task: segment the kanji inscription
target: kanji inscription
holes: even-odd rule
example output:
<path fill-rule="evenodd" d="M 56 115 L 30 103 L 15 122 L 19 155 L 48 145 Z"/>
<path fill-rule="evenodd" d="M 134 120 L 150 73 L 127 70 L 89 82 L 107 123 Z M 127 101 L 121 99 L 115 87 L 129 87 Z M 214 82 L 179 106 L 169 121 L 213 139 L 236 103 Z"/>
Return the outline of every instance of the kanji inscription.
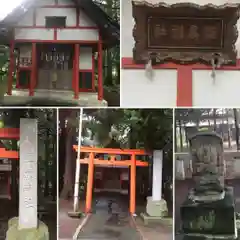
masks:
<path fill-rule="evenodd" d="M 154 4 L 147 1 L 133 0 L 132 3 L 133 13 L 133 17 L 135 21 L 135 25 L 133 28 L 133 35 L 135 42 L 133 50 L 133 58 L 136 64 L 146 64 L 151 58 L 154 63 L 174 62 L 178 64 L 201 63 L 212 65 L 212 61 L 215 55 L 220 56 L 223 60 L 222 65 L 236 65 L 237 53 L 235 44 L 238 38 L 237 22 L 239 18 L 239 4 L 231 4 L 217 5 L 211 4 L 203 5 L 199 5 L 191 3 L 182 3 L 170 4 L 162 3 Z"/>
<path fill-rule="evenodd" d="M 190 49 L 207 49 L 218 50 L 223 48 L 223 33 L 224 27 L 222 19 L 195 18 L 170 18 L 148 17 L 148 48 L 163 48 Z"/>

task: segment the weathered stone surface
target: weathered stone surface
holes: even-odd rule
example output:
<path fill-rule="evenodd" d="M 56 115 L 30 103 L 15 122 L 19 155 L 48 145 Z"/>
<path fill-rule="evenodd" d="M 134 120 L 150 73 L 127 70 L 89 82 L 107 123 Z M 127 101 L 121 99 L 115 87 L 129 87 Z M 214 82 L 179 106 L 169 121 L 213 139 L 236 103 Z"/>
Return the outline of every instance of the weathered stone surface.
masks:
<path fill-rule="evenodd" d="M 148 197 L 147 200 L 147 202 L 146 211 L 149 216 L 156 217 L 164 217 L 168 215 L 168 210 L 166 201 L 163 199 L 162 199 L 159 201 L 154 201 L 153 202 L 152 197 Z"/>
<path fill-rule="evenodd" d="M 224 190 L 224 180 L 225 164 L 223 156 L 223 145 L 221 137 L 214 133 L 199 133 L 190 138 L 190 146 L 192 158 L 193 178 L 195 183 L 194 194 L 197 196 L 206 196 L 206 200 L 211 198 L 211 196 L 215 195 L 215 200 L 218 195 L 220 200 L 223 196 L 222 194 Z"/>
<path fill-rule="evenodd" d="M 48 228 L 43 222 L 39 221 L 38 222 L 38 228 L 24 229 L 19 230 L 18 225 L 18 219 L 19 218 L 15 217 L 11 219 L 10 219 L 8 223 L 8 228 L 9 226 L 6 236 L 6 240 L 49 240 L 49 235 Z"/>
<path fill-rule="evenodd" d="M 37 211 L 38 189 L 37 191 L 38 182 L 37 178 L 38 174 L 38 162 L 37 164 L 38 156 L 38 144 L 37 139 L 38 141 L 37 124 L 37 119 L 33 119 L 21 118 L 20 121 L 20 168 L 19 173 L 20 177 L 19 192 L 19 228 L 21 229 L 36 228 L 38 220 L 37 219 Z"/>
<path fill-rule="evenodd" d="M 204 236 L 210 235 L 219 236 L 232 236 L 232 239 L 234 239 L 236 225 L 235 216 L 235 209 L 233 193 L 233 189 L 229 187 L 225 189 L 225 195 L 224 199 L 213 202 L 209 202 L 205 203 L 201 202 L 196 202 L 191 199 L 187 198 L 187 199 L 183 204 L 180 210 L 181 214 L 182 224 L 182 229 L 185 234 L 201 235 Z"/>

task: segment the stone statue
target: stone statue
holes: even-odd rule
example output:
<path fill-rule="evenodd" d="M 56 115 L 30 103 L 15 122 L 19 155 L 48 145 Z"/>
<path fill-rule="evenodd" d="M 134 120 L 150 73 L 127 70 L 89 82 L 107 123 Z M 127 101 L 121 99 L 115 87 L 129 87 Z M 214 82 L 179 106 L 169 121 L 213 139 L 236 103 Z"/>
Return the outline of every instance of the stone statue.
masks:
<path fill-rule="evenodd" d="M 224 198 L 224 184 L 225 166 L 225 162 L 223 156 L 223 143 L 221 137 L 215 133 L 198 133 L 189 139 L 190 143 L 190 149 L 192 157 L 193 179 L 195 183 L 195 186 L 193 190 L 190 194 L 193 199 L 200 201 L 214 201 L 219 200 Z"/>

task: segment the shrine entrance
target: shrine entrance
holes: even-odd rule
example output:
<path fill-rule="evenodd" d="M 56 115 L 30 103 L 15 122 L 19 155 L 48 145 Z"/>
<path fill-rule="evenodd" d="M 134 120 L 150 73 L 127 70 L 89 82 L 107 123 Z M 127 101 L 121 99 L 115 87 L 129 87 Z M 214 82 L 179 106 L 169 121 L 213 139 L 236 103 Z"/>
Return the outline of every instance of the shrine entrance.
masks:
<path fill-rule="evenodd" d="M 94 175 L 99 179 L 100 177 L 103 181 L 107 181 L 101 184 L 110 189 L 117 187 L 121 188 L 119 184 L 128 181 L 129 189 L 129 212 L 134 215 L 136 208 L 136 167 L 148 167 L 148 161 L 139 160 L 144 156 L 149 156 L 149 154 L 143 150 L 135 149 L 127 149 L 123 150 L 119 149 L 103 148 L 81 147 L 80 152 L 85 155 L 89 154 L 87 158 L 80 158 L 78 162 L 80 164 L 88 164 L 88 169 L 86 186 L 86 199 L 85 212 L 88 213 L 92 210 L 92 200 L 93 196 L 94 188 L 100 188 L 99 184 L 94 184 Z M 97 176 L 93 173 L 97 171 L 99 167 L 107 169 L 108 168 L 114 168 L 114 171 L 108 171 L 107 180 L 98 173 Z M 119 179 L 117 171 L 118 167 L 120 169 L 125 169 L 125 176 L 126 174 L 126 169 L 129 170 L 129 179 L 127 178 Z M 74 144 L 73 149 L 78 153 L 78 146 Z M 126 186 L 126 184 L 123 185 Z M 118 191 L 118 189 L 115 190 Z"/>
<path fill-rule="evenodd" d="M 38 67 L 37 80 L 36 88 L 39 89 L 71 90 L 73 89 L 72 79 L 73 75 L 73 67 L 74 45 L 72 44 L 37 44 L 37 63 Z"/>
<path fill-rule="evenodd" d="M 29 96 L 34 96 L 34 90 L 52 90 L 51 92 L 57 91 L 61 92 L 74 92 L 74 99 L 78 99 L 78 94 L 82 92 L 96 92 L 95 85 L 95 52 L 98 52 L 98 45 L 95 43 L 73 44 L 69 43 L 50 43 L 38 42 L 33 44 L 18 42 L 15 46 L 17 54 L 16 81 L 16 89 L 29 89 Z M 99 56 L 102 56 L 102 51 L 100 51 Z M 97 63 L 101 62 L 98 58 Z M 99 91 L 102 91 L 99 87 Z M 10 86 L 11 90 L 12 86 Z"/>

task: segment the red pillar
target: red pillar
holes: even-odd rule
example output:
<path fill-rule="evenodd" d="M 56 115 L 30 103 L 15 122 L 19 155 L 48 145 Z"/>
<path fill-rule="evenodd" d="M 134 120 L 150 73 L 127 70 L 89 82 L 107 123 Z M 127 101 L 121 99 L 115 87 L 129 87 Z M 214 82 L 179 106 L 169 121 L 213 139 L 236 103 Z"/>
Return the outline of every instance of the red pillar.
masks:
<path fill-rule="evenodd" d="M 37 58 L 36 47 L 36 43 L 32 43 L 32 60 L 31 75 L 29 87 L 29 96 L 33 96 L 34 94 L 34 90 L 36 78 L 37 64 L 36 65 Z"/>
<path fill-rule="evenodd" d="M 14 41 L 11 41 L 10 44 L 10 60 L 8 74 L 8 95 L 12 95 L 12 88 L 13 80 L 14 64 Z"/>
<path fill-rule="evenodd" d="M 131 214 L 135 214 L 136 206 L 136 158 L 135 154 L 132 154 L 131 158 L 130 173 L 130 212 Z"/>
<path fill-rule="evenodd" d="M 103 58 L 102 43 L 101 39 L 99 39 L 98 46 L 98 100 L 103 100 L 103 79 L 102 81 L 103 73 Z"/>
<path fill-rule="evenodd" d="M 80 48 L 79 44 L 75 44 L 75 48 L 74 63 L 74 71 L 73 76 L 74 80 L 73 78 L 74 88 L 74 97 L 75 99 L 79 99 L 79 79 L 80 81 L 79 76 L 79 62 L 80 52 Z"/>
<path fill-rule="evenodd" d="M 90 153 L 89 157 L 88 170 L 88 179 L 87 184 L 86 201 L 86 213 L 89 213 L 91 211 L 92 205 L 92 195 L 93 189 L 94 173 L 94 153 Z"/>

